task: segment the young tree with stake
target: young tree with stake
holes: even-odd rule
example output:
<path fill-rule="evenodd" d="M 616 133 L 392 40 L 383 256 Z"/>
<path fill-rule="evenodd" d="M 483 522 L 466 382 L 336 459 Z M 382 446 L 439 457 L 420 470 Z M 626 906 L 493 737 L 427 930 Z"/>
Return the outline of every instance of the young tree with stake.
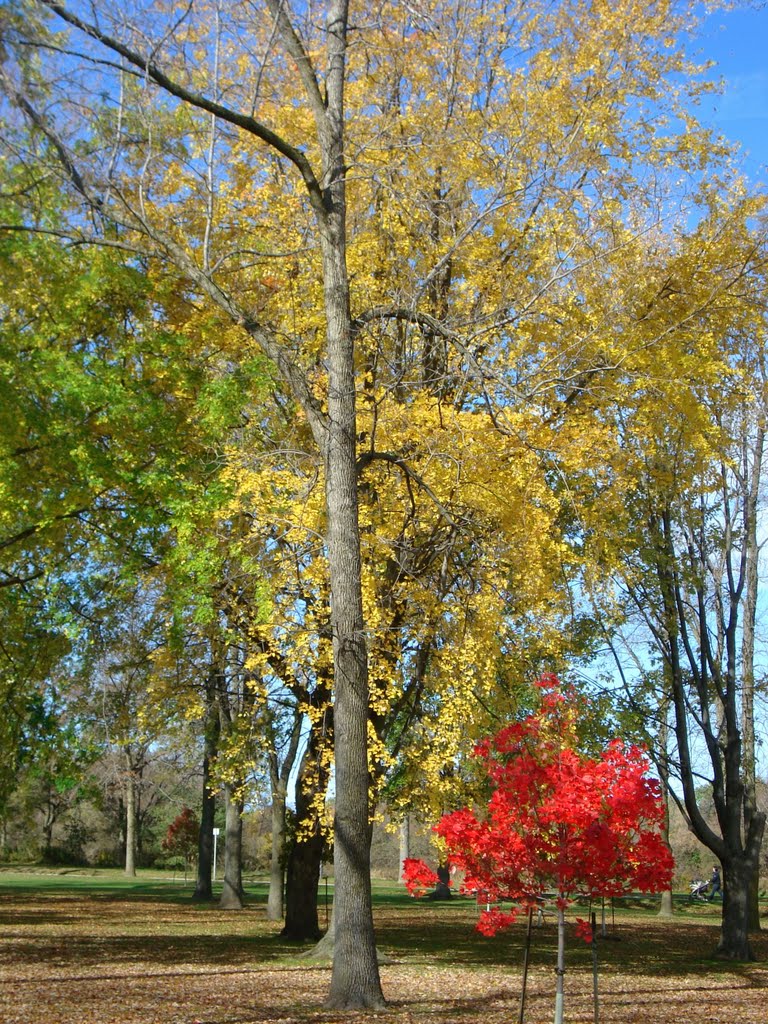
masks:
<path fill-rule="evenodd" d="M 671 883 L 673 857 L 662 839 L 663 807 L 659 783 L 648 775 L 650 764 L 642 749 L 614 739 L 597 758 L 581 754 L 577 748 L 578 706 L 573 689 L 547 674 L 538 683 L 541 694 L 540 708 L 522 721 L 508 725 L 476 747 L 493 791 L 483 815 L 467 808 L 445 815 L 434 829 L 444 842 L 452 864 L 464 872 L 463 890 L 486 893 L 489 903 L 510 900 L 524 908 L 538 906 L 543 899 L 554 899 L 558 924 L 558 943 L 555 1024 L 563 1021 L 564 991 L 565 910 L 578 897 L 618 896 L 633 890 L 660 892 Z M 477 929 L 490 936 L 516 921 L 518 907 L 506 912 L 494 908 L 482 912 Z M 410 860 L 405 884 L 422 891 L 427 882 L 423 864 Z M 578 922 L 580 935 L 590 937 L 586 922 Z"/>

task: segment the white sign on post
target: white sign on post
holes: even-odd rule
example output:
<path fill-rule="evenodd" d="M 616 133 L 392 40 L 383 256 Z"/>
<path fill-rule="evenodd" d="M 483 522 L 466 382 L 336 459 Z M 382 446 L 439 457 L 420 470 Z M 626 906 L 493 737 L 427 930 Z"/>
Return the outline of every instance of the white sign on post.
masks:
<path fill-rule="evenodd" d="M 216 827 L 212 828 L 213 840 L 213 859 L 212 878 L 215 882 L 216 876 L 217 845 L 217 838 L 220 833 L 220 829 Z"/>

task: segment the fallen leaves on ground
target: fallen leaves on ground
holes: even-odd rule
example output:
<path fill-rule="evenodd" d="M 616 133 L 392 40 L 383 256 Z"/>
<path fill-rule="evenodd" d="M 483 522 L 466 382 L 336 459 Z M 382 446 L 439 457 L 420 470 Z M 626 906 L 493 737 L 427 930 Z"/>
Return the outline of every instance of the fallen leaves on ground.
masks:
<path fill-rule="evenodd" d="M 278 939 L 279 926 L 266 921 L 260 905 L 236 913 L 209 906 L 90 894 L 37 894 L 0 893 L 0 1020 L 5 1024 L 328 1024 L 373 1022 L 380 1024 L 508 1024 L 517 1020 L 521 993 L 523 926 L 505 940 L 483 940 L 473 930 L 475 908 L 386 907 L 376 915 L 379 940 L 392 962 L 382 967 L 382 982 L 389 1006 L 385 1011 L 333 1013 L 322 1008 L 331 975 L 328 967 L 305 959 Z M 617 941 L 599 940 L 599 1019 L 602 1024 L 765 1024 L 768 1013 L 768 969 L 763 962 L 741 965 L 709 959 L 717 937 L 717 924 L 690 917 L 665 923 L 650 915 L 619 918 Z M 525 1024 L 550 1022 L 553 1012 L 555 928 L 549 923 L 535 933 L 526 998 Z M 566 981 L 566 1021 L 594 1022 L 592 951 L 570 935 Z M 761 934 L 754 939 L 757 955 L 768 959 L 768 937 Z"/>

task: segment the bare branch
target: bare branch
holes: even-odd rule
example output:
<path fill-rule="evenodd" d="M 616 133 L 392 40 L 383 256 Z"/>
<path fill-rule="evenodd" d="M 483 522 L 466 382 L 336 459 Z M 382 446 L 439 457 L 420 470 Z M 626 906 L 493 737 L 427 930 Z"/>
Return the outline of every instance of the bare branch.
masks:
<path fill-rule="evenodd" d="M 325 207 L 321 188 L 309 161 L 304 153 L 252 116 L 240 113 L 186 87 L 162 71 L 151 58 L 146 57 L 100 30 L 97 26 L 84 21 L 55 0 L 37 0 L 64 21 L 124 58 L 127 62 L 140 69 L 154 82 L 171 95 L 197 108 L 208 112 L 256 137 L 288 159 L 299 171 L 304 181 L 313 208 L 321 223 L 325 222 Z"/>
<path fill-rule="evenodd" d="M 286 13 L 284 0 L 266 0 L 266 4 L 273 16 L 278 30 L 291 57 L 295 60 L 319 134 L 326 133 L 328 125 L 325 104 L 312 63 L 303 44 Z"/>

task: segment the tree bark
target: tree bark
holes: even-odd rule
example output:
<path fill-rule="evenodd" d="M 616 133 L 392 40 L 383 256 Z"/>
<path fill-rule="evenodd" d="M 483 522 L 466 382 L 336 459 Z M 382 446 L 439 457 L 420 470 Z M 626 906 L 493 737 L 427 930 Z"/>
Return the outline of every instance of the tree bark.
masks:
<path fill-rule="evenodd" d="M 661 898 L 659 914 L 658 916 L 665 918 L 669 918 L 673 916 L 674 911 L 673 898 L 673 894 L 671 890 L 667 890 L 661 893 Z"/>
<path fill-rule="evenodd" d="M 196 882 L 194 898 L 198 900 L 209 900 L 213 898 L 212 881 L 213 853 L 213 830 L 215 818 L 216 798 L 211 786 L 210 773 L 210 758 L 206 755 L 203 761 L 203 784 L 201 814 L 198 843 L 198 856 Z"/>
<path fill-rule="evenodd" d="M 49 796 L 46 802 L 45 806 L 43 828 L 43 848 L 44 856 L 47 860 L 50 856 L 53 844 L 53 830 L 56 818 L 53 810 L 51 801 Z"/>
<path fill-rule="evenodd" d="M 410 818 L 407 812 L 400 823 L 399 834 L 399 869 L 398 878 L 402 883 L 404 876 L 404 861 L 410 857 Z"/>
<path fill-rule="evenodd" d="M 723 909 L 720 940 L 716 952 L 721 957 L 737 961 L 749 961 L 754 959 L 749 937 L 750 923 L 750 894 L 755 865 L 749 858 L 735 857 L 723 860 Z"/>
<path fill-rule="evenodd" d="M 324 847 L 323 836 L 318 832 L 307 839 L 297 839 L 292 843 L 288 857 L 286 877 L 286 921 L 281 936 L 294 941 L 317 940 L 321 937 L 317 906 L 319 879 Z"/>
<path fill-rule="evenodd" d="M 136 790 L 135 777 L 131 760 L 130 753 L 126 752 L 125 756 L 126 762 L 124 781 L 125 805 L 125 864 L 124 871 L 127 876 L 136 877 Z"/>
<path fill-rule="evenodd" d="M 211 765 L 217 754 L 220 731 L 220 714 L 215 698 L 215 681 L 212 677 L 207 684 L 207 709 L 204 737 L 203 776 L 202 799 L 198 849 L 197 877 L 194 898 L 200 900 L 209 900 L 213 898 L 212 878 L 214 837 L 213 830 L 215 821 L 216 797 L 211 782 Z"/>
<path fill-rule="evenodd" d="M 224 873 L 222 892 L 219 903 L 220 909 L 242 909 L 244 894 L 242 883 L 242 819 L 243 803 L 235 795 L 233 785 L 225 785 L 224 790 L 226 803 Z"/>
<path fill-rule="evenodd" d="M 278 759 L 277 739 L 274 728 L 270 725 L 271 750 L 269 755 L 271 791 L 271 841 L 270 878 L 267 907 L 267 916 L 270 921 L 282 920 L 284 909 L 284 890 L 286 870 L 286 809 L 288 782 L 295 763 L 300 741 L 302 721 L 298 700 L 294 710 L 293 724 L 287 748 L 281 766 Z"/>
<path fill-rule="evenodd" d="M 757 534 L 760 491 L 765 442 L 765 431 L 762 415 L 760 415 L 751 447 L 745 441 L 744 450 L 745 477 L 750 481 L 743 508 L 745 577 L 742 641 L 742 674 L 741 719 L 744 790 L 744 825 L 747 832 L 757 811 L 756 747 L 754 717 L 755 678 L 754 667 L 757 606 L 758 599 L 760 546 Z M 752 932 L 760 930 L 759 889 L 760 863 L 757 857 L 749 890 L 749 927 Z"/>
<path fill-rule="evenodd" d="M 309 939 L 315 941 L 320 938 L 317 903 L 319 878 L 325 844 L 323 826 L 318 814 L 318 797 L 324 797 L 328 782 L 328 770 L 323 767 L 321 755 L 323 738 L 319 723 L 314 723 L 303 755 L 296 785 L 296 834 L 291 845 L 287 864 L 286 919 L 282 935 L 287 938 L 298 941 Z"/>
<path fill-rule="evenodd" d="M 321 135 L 323 147 L 323 180 L 330 182 L 324 192 L 326 219 L 320 231 L 327 330 L 328 382 L 328 427 L 323 451 L 326 479 L 327 537 L 335 673 L 334 736 L 336 780 L 336 804 L 334 824 L 335 923 L 336 939 L 328 1006 L 335 1009 L 380 1008 L 385 1005 L 380 983 L 373 922 L 370 871 L 369 777 L 367 755 L 368 690 L 368 665 L 363 613 L 356 456 L 356 385 L 346 257 L 346 210 L 344 148 L 344 93 L 348 6 L 347 0 L 329 0 L 327 12 L 327 41 L 326 118 Z"/>
<path fill-rule="evenodd" d="M 557 913 L 557 932 L 558 936 L 557 949 L 556 984 L 556 990 L 554 1020 L 554 1024 L 563 1024 L 564 1014 L 564 987 L 565 965 L 565 936 L 566 930 L 564 909 L 558 906 Z"/>
<path fill-rule="evenodd" d="M 669 699 L 665 697 L 659 709 L 660 717 L 660 724 L 658 741 L 659 749 L 658 764 L 664 810 L 664 817 L 662 827 L 662 835 L 665 843 L 671 851 L 669 832 L 670 814 L 669 771 L 668 760 L 669 728 L 668 719 Z M 661 893 L 659 917 L 670 918 L 673 914 L 673 894 L 671 889 Z"/>
<path fill-rule="evenodd" d="M 286 823 L 286 793 L 284 787 L 278 786 L 272 789 L 271 818 L 271 840 L 270 873 L 267 907 L 267 918 L 271 921 L 282 920 L 284 907 L 285 855 Z"/>

